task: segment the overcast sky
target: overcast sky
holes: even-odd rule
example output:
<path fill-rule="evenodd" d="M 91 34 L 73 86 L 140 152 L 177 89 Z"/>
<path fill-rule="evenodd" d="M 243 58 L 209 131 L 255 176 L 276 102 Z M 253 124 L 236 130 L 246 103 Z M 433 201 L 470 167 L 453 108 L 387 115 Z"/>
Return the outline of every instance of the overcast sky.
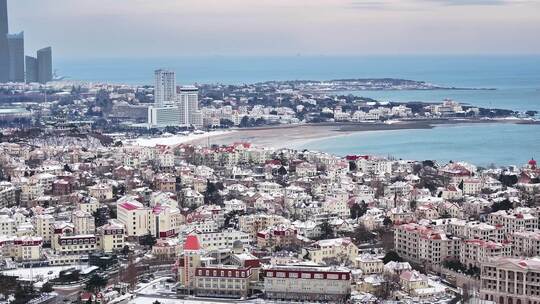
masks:
<path fill-rule="evenodd" d="M 150 57 L 196 55 L 342 55 L 387 54 L 540 54 L 540 0 L 160 0 L 8 0 L 11 32 L 25 30 L 27 54 L 41 47 L 51 45 L 56 55 L 66 58 L 101 57 Z"/>

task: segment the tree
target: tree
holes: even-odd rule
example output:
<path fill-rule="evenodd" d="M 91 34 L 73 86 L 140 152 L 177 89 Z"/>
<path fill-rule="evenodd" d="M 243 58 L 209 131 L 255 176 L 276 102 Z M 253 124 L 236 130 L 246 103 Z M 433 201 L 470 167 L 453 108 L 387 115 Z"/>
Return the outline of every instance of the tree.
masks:
<path fill-rule="evenodd" d="M 156 300 L 151 304 L 161 304 L 161 302 L 157 300 Z"/>
<path fill-rule="evenodd" d="M 41 292 L 45 293 L 49 293 L 53 291 L 53 285 L 49 282 L 47 282 L 43 284 L 41 288 Z"/>
<path fill-rule="evenodd" d="M 383 258 L 383 263 L 386 264 L 392 261 L 399 262 L 403 262 L 403 260 L 399 255 L 398 253 L 392 250 L 390 251 L 388 251 Z"/>
<path fill-rule="evenodd" d="M 334 237 L 334 232 L 333 228 L 327 220 L 325 220 L 320 224 L 321 234 L 321 239 L 328 239 Z"/>
<path fill-rule="evenodd" d="M 354 239 L 359 243 L 364 243 L 372 241 L 376 238 L 376 235 L 370 231 L 362 224 L 359 224 L 354 230 L 352 234 L 353 239 Z"/>
<path fill-rule="evenodd" d="M 85 290 L 90 291 L 88 292 L 96 293 L 98 292 L 107 285 L 108 281 L 108 279 L 102 276 L 100 276 L 96 274 L 94 274 L 87 282 L 85 286 Z"/>
<path fill-rule="evenodd" d="M 507 199 L 504 200 L 499 202 L 492 203 L 494 204 L 491 207 L 491 212 L 496 212 L 502 210 L 508 210 L 513 208 L 513 204 Z"/>
<path fill-rule="evenodd" d="M 391 221 L 390 217 L 386 217 L 388 216 L 384 217 L 383 221 L 383 225 L 386 227 L 387 227 L 393 224 L 392 219 Z"/>
<path fill-rule="evenodd" d="M 208 180 L 207 183 L 206 191 L 204 193 L 204 203 L 207 204 L 212 204 L 223 205 L 223 199 L 220 194 L 219 191 L 224 189 L 223 183 L 220 182 L 214 183 Z"/>
<path fill-rule="evenodd" d="M 145 246 L 151 247 L 155 245 L 156 243 L 157 242 L 155 237 L 149 232 L 149 233 L 141 237 L 140 236 L 139 243 L 140 245 Z"/>
<path fill-rule="evenodd" d="M 366 204 L 362 200 L 361 204 L 356 203 L 356 202 L 351 206 L 350 213 L 352 219 L 356 219 L 362 216 L 366 213 L 368 209 Z"/>
<path fill-rule="evenodd" d="M 248 127 L 250 126 L 249 121 L 249 117 L 247 116 L 243 116 L 239 125 L 239 126 L 243 128 Z"/>
<path fill-rule="evenodd" d="M 18 283 L 14 293 L 14 301 L 10 302 L 16 304 L 20 304 L 27 303 L 36 296 L 34 288 L 32 283 L 31 283 L 26 286 L 24 286 L 20 283 Z"/>
<path fill-rule="evenodd" d="M 126 256 L 129 255 L 130 251 L 130 249 L 128 245 L 125 245 L 122 249 L 121 251 L 122 255 Z"/>
<path fill-rule="evenodd" d="M 130 283 L 129 284 L 130 288 L 134 288 L 137 283 L 138 277 L 138 271 L 136 265 L 133 260 L 134 260 L 133 256 L 129 256 L 128 264 L 126 268 L 124 277 L 122 278 L 124 282 Z"/>

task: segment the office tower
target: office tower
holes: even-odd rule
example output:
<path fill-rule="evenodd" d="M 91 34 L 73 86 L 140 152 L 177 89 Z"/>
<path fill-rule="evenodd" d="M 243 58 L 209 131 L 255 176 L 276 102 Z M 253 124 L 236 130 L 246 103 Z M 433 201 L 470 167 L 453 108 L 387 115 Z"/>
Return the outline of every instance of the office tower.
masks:
<path fill-rule="evenodd" d="M 24 82 L 25 78 L 25 73 L 24 66 L 25 62 L 24 49 L 24 32 L 16 34 L 8 34 L 9 56 L 9 80 L 13 82 Z"/>
<path fill-rule="evenodd" d="M 176 83 L 175 72 L 166 70 L 155 70 L 154 102 L 156 107 L 163 107 L 168 105 L 172 105 L 175 101 L 176 95 Z"/>
<path fill-rule="evenodd" d="M 38 62 L 37 58 L 29 56 L 25 56 L 25 66 L 26 64 L 25 74 L 26 82 L 29 83 L 34 83 L 38 82 Z"/>
<path fill-rule="evenodd" d="M 52 81 L 53 77 L 52 72 L 52 51 L 51 47 L 47 47 L 37 51 L 37 65 L 38 67 L 37 72 L 38 78 L 38 82 L 44 84 L 50 81 Z"/>
<path fill-rule="evenodd" d="M 8 38 L 7 34 L 9 33 L 8 23 L 7 0 L 0 0 L 0 83 L 7 82 L 9 81 L 9 49 Z"/>
<path fill-rule="evenodd" d="M 181 87 L 179 97 L 180 119 L 180 124 L 187 125 L 191 125 L 198 126 L 202 125 L 200 112 L 199 109 L 198 92 L 198 88 L 194 86 L 185 86 Z"/>

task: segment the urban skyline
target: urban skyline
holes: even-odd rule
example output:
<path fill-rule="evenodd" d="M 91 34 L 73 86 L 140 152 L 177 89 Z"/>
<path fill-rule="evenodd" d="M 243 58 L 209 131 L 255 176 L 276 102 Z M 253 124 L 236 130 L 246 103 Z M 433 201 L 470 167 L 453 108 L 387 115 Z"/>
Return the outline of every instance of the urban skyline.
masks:
<path fill-rule="evenodd" d="M 7 0 L 0 0 L 0 83 L 4 82 L 33 82 L 46 83 L 53 80 L 53 76 L 52 47 L 47 47 L 39 49 L 35 58 L 31 58 L 25 57 L 25 41 L 24 30 L 16 34 L 10 34 L 9 27 L 9 14 Z"/>
<path fill-rule="evenodd" d="M 0 0 L 0 76 L 7 82 L 0 82 L 0 301 L 16 304 L 114 304 L 231 303 L 258 304 L 293 303 L 316 304 L 540 304 L 540 40 L 536 39 L 540 23 L 540 0 L 11 0 L 10 13 L 15 22 L 8 26 L 7 0 Z M 53 77 L 53 48 L 42 45 L 54 45 L 56 65 L 66 77 Z"/>

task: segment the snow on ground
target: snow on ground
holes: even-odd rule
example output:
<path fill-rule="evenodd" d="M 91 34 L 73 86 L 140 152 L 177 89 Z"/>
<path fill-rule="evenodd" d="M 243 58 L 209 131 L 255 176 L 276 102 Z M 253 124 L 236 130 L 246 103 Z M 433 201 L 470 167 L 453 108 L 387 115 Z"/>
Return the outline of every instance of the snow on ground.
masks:
<path fill-rule="evenodd" d="M 163 291 L 167 285 L 171 285 L 173 284 L 164 282 L 168 279 L 173 279 L 170 277 L 163 277 L 155 279 L 149 283 L 143 284 L 133 292 L 146 295 L 150 294 L 154 294 L 159 291 Z"/>
<path fill-rule="evenodd" d="M 19 268 L 11 270 L 3 271 L 2 270 L 2 274 L 12 276 L 16 276 L 23 280 L 28 280 L 38 281 L 56 279 L 59 275 L 60 271 L 72 268 L 83 269 L 88 266 L 77 265 L 69 266 L 54 266 L 46 267 L 24 268 Z"/>
<path fill-rule="evenodd" d="M 152 147 L 156 145 L 175 145 L 185 143 L 191 141 L 205 139 L 211 137 L 219 136 L 223 135 L 228 134 L 235 131 L 211 131 L 213 132 L 208 132 L 200 134 L 195 134 L 191 133 L 188 135 L 178 135 L 166 136 L 151 138 L 139 138 L 134 141 L 134 143 L 141 146 Z"/>
<path fill-rule="evenodd" d="M 131 304 L 153 304 L 157 300 L 162 304 L 224 304 L 228 303 L 251 304 L 310 304 L 309 302 L 291 301 L 278 301 L 258 299 L 254 300 L 245 300 L 217 299 L 200 298 L 196 299 L 177 299 L 158 297 L 138 297 L 126 303 Z"/>

